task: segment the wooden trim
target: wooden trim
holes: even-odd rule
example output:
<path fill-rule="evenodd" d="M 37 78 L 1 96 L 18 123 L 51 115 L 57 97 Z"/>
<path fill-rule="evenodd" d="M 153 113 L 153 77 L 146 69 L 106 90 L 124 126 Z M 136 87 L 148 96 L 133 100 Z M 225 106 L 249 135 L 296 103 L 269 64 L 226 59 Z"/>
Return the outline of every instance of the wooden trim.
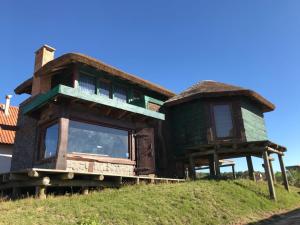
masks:
<path fill-rule="evenodd" d="M 118 164 L 131 165 L 136 165 L 136 162 L 132 160 L 128 159 L 119 158 L 107 157 L 96 156 L 88 154 L 81 154 L 71 153 L 67 153 L 67 160 L 85 161 L 92 162 L 98 162 Z"/>
<path fill-rule="evenodd" d="M 57 158 L 55 168 L 63 170 L 67 168 L 67 164 L 66 160 L 68 139 L 69 119 L 65 118 L 60 118 L 59 121 L 59 138 L 58 143 Z"/>

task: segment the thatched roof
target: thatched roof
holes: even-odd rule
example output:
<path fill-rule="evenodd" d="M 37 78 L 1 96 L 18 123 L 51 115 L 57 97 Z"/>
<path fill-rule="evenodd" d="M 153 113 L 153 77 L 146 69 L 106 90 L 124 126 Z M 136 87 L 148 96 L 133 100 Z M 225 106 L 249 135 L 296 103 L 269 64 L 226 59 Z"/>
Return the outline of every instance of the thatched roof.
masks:
<path fill-rule="evenodd" d="M 236 86 L 214 81 L 201 81 L 179 94 L 171 98 L 167 101 L 165 103 L 166 106 L 170 106 L 179 104 L 185 102 L 200 98 L 209 97 L 235 96 L 246 96 L 260 104 L 265 112 L 271 111 L 275 109 L 275 107 L 273 104 L 257 93 L 251 90 Z"/>
<path fill-rule="evenodd" d="M 104 63 L 99 60 L 83 54 L 77 53 L 69 53 L 61 56 L 47 63 L 34 74 L 36 76 L 44 76 L 63 68 L 72 63 L 79 63 L 95 68 L 95 69 L 104 71 L 114 76 L 131 82 L 138 85 L 156 92 L 165 96 L 169 98 L 175 96 L 174 93 L 158 85 L 146 80 L 131 74 L 125 72 Z M 15 90 L 15 94 L 29 93 L 29 90 L 31 90 L 32 82 L 32 77 L 18 86 Z"/>

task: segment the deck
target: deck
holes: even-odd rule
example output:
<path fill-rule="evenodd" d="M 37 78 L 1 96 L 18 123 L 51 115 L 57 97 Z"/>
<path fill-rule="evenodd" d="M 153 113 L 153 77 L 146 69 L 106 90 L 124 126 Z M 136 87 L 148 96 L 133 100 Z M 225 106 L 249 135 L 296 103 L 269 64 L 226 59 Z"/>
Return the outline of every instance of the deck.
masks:
<path fill-rule="evenodd" d="M 83 194 L 87 194 L 91 188 L 117 188 L 123 185 L 128 185 L 144 183 L 147 184 L 170 183 L 175 183 L 184 182 L 184 179 L 161 178 L 152 176 L 123 176 L 115 174 L 103 174 L 87 172 L 72 172 L 63 170 L 33 168 L 19 171 L 0 174 L 0 191 L 3 193 L 8 193 L 14 197 L 18 197 L 23 189 L 30 188 L 35 188 L 35 195 L 39 198 L 46 198 L 46 189 L 52 187 L 56 188 L 69 187 L 76 187 L 80 189 Z"/>

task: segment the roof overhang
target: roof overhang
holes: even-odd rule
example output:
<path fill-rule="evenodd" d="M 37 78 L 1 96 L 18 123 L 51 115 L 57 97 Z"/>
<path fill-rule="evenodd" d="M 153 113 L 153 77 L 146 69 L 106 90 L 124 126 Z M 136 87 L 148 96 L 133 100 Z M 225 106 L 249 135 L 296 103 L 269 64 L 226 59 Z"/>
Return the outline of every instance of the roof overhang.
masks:
<path fill-rule="evenodd" d="M 137 76 L 127 73 L 116 68 L 106 64 L 96 59 L 82 54 L 76 53 L 69 53 L 61 56 L 49 62 L 37 71 L 35 73 L 33 76 L 46 76 L 70 64 L 77 63 L 83 64 L 89 66 L 98 70 L 104 71 L 108 73 L 113 76 L 117 77 L 121 79 L 127 80 L 138 85 L 160 94 L 168 98 L 175 96 L 175 93 L 171 92 L 171 91 L 164 88 L 163 87 L 141 78 Z M 28 93 L 31 89 L 32 83 L 32 77 L 18 86 L 15 90 L 16 94 Z"/>

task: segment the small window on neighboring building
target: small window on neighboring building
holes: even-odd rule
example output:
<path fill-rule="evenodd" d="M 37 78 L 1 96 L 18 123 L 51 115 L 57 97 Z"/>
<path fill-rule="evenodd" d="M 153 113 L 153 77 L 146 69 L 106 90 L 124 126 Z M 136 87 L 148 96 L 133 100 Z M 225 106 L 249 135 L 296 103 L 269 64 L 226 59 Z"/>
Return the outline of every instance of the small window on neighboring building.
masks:
<path fill-rule="evenodd" d="M 117 101 L 126 102 L 127 102 L 127 89 L 121 86 L 116 86 L 115 85 L 114 90 L 113 98 L 117 100 Z"/>
<path fill-rule="evenodd" d="M 100 80 L 99 83 L 99 95 L 102 96 L 110 98 L 111 96 L 111 84 L 108 82 Z"/>
<path fill-rule="evenodd" d="M 215 128 L 216 136 L 218 138 L 224 138 L 233 137 L 234 133 L 233 132 L 233 122 L 232 118 L 231 105 L 227 104 L 216 104 L 218 105 L 213 105 L 213 112 Z"/>
<path fill-rule="evenodd" d="M 92 76 L 81 74 L 80 73 L 79 82 L 78 80 L 79 88 L 82 92 L 83 92 L 91 94 L 95 94 L 96 92 L 96 78 Z"/>
<path fill-rule="evenodd" d="M 45 129 L 44 140 L 42 140 L 42 158 L 45 159 L 50 158 L 55 156 L 57 151 L 58 137 L 58 132 L 59 128 L 58 124 L 54 124 Z"/>

